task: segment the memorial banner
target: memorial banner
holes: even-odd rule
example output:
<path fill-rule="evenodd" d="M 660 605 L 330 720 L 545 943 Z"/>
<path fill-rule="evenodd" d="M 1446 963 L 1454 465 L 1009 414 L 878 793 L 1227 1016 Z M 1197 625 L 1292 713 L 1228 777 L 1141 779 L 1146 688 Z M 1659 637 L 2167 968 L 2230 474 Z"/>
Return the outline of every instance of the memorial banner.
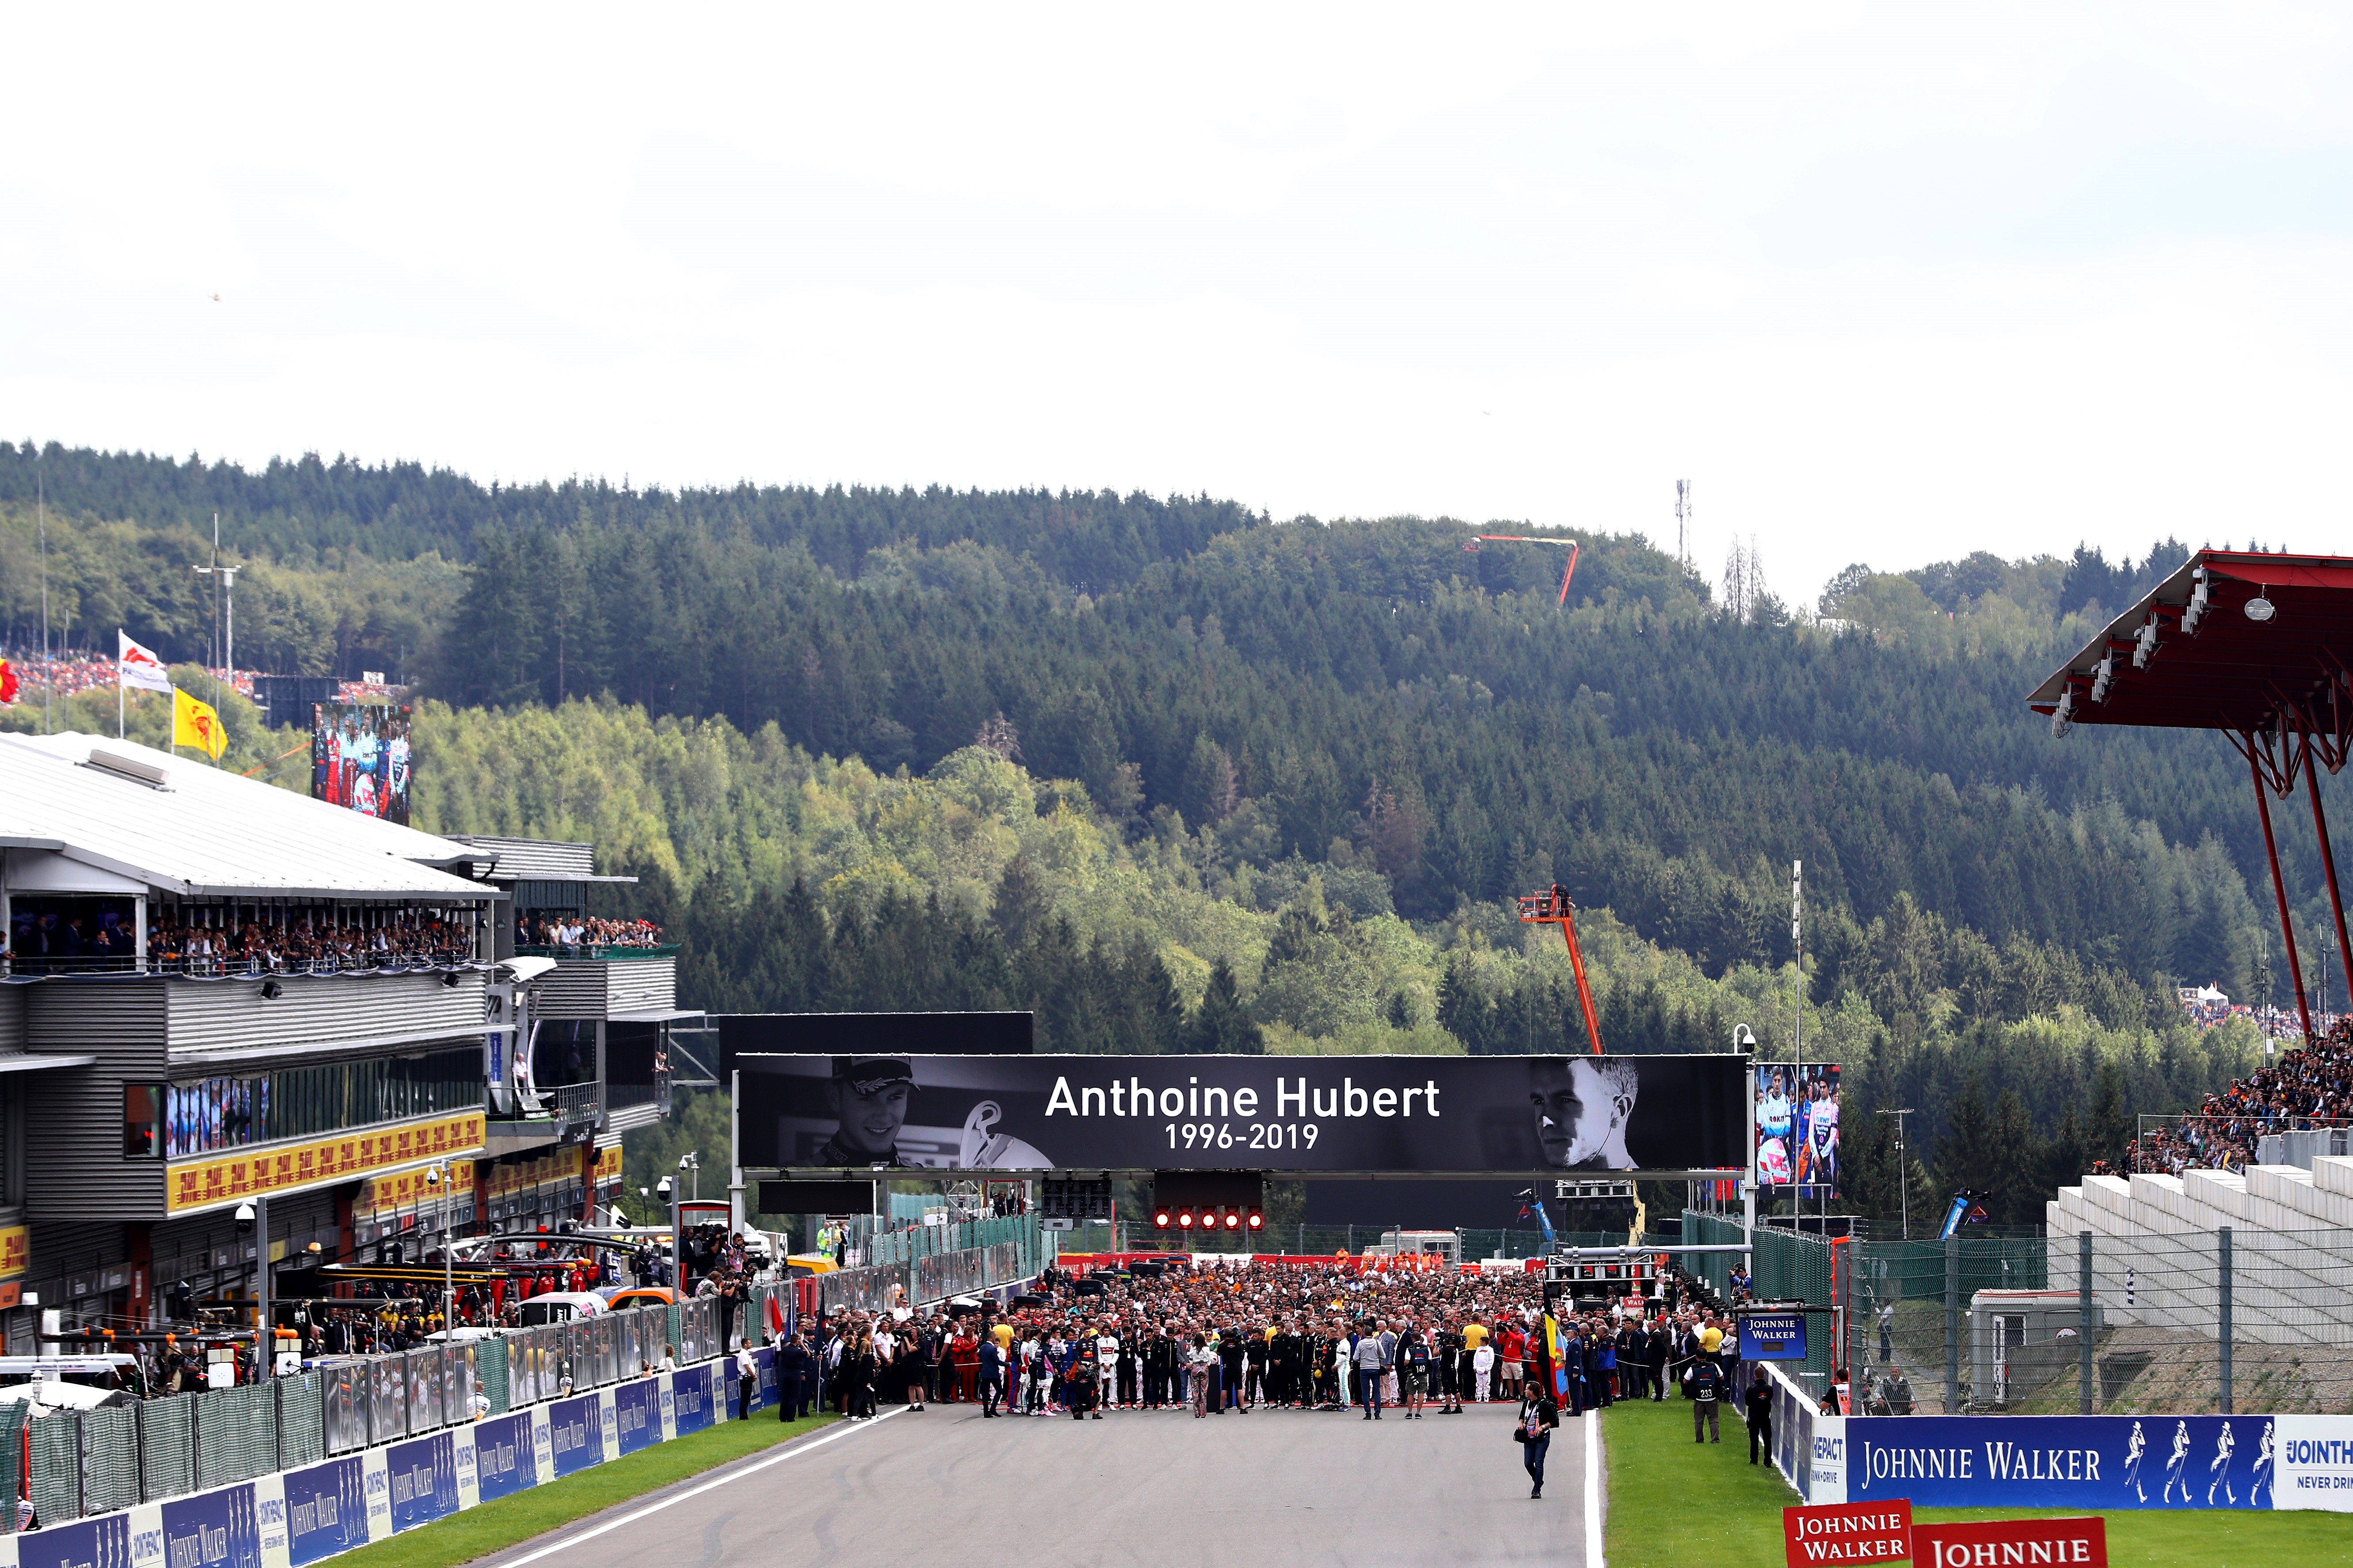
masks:
<path fill-rule="evenodd" d="M 775 1055 L 744 1052 L 733 1058 L 742 1081 L 743 1160 L 747 1166 L 785 1169 L 1233 1170 L 1313 1173 L 1422 1171 L 1469 1175 L 1561 1170 L 1737 1171 L 1746 1165 L 1745 1059 L 1735 1055 L 1591 1057 L 1234 1057 Z"/>

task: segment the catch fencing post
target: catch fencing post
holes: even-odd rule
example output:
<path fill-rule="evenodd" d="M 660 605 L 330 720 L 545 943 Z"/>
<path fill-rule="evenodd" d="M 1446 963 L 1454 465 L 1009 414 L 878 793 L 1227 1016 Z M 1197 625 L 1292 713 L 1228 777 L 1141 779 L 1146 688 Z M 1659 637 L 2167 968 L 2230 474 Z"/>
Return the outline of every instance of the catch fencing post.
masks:
<path fill-rule="evenodd" d="M 2079 1233 L 2079 1415 L 2087 1415 L 2094 1414 L 2094 1243 L 2092 1231 L 2085 1230 Z"/>
<path fill-rule="evenodd" d="M 1946 1363 L 1944 1409 L 1947 1415 L 1957 1414 L 1960 1408 L 1959 1387 L 1959 1281 L 1957 1237 L 1947 1237 L 1945 1240 L 1945 1314 Z"/>
<path fill-rule="evenodd" d="M 2232 1379 L 2232 1227 L 2224 1225 L 2218 1229 L 2219 1342 L 2219 1408 L 2221 1415 L 2233 1415 Z"/>

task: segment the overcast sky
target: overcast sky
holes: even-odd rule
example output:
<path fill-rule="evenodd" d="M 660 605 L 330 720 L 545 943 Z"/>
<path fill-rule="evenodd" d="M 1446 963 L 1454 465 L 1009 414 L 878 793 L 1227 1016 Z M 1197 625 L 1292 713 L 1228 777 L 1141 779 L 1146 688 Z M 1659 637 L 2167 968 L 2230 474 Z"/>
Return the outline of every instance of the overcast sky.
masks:
<path fill-rule="evenodd" d="M 2353 12 L 2234 6 L 1806 6 L 1797 23 L 1699 6 L 1274 10 L 892 6 L 872 26 L 765 6 L 722 22 L 693 9 L 157 10 L 19 9 L 12 20 L 0 272 L 0 433 L 259 461 L 304 450 L 427 460 L 489 478 L 1140 488 L 1229 496 L 1280 517 L 1432 513 L 1673 535 L 1674 480 L 1696 485 L 1696 555 L 1713 578 L 1733 534 L 1757 536 L 1768 582 L 1799 601 L 1850 560 L 1896 568 L 1988 547 L 2008 555 L 2182 538 L 2345 550 L 2353 384 Z"/>

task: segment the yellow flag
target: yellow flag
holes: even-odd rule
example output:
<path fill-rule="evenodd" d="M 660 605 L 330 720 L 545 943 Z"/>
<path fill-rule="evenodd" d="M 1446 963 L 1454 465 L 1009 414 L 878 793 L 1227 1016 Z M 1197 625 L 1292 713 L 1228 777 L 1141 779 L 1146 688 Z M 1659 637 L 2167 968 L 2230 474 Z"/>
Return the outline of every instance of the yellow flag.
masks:
<path fill-rule="evenodd" d="M 225 750 L 227 739 L 219 716 L 212 707 L 174 688 L 173 744 L 174 748 L 184 745 L 195 747 L 217 762 Z"/>

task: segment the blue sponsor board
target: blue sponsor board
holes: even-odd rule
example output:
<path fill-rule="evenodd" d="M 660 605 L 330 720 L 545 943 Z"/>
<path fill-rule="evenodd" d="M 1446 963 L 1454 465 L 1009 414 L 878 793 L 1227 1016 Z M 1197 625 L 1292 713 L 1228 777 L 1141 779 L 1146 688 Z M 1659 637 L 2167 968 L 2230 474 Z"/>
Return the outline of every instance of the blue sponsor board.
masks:
<path fill-rule="evenodd" d="M 777 1402 L 773 1350 L 759 1350 L 751 1352 L 755 1376 L 749 1406 L 744 1404 L 742 1353 L 725 1358 L 719 1364 L 719 1375 L 725 1383 L 724 1396 L 728 1419 L 743 1419 L 761 1410 L 774 1407 Z"/>
<path fill-rule="evenodd" d="M 710 1427 L 714 1422 L 712 1370 L 709 1363 L 673 1373 L 673 1422 L 676 1434 L 682 1435 Z"/>
<path fill-rule="evenodd" d="M 1804 1361 L 1808 1354 L 1806 1317 L 1801 1313 L 1753 1313 L 1742 1315 L 1738 1321 L 1739 1358 L 1744 1361 Z"/>
<path fill-rule="evenodd" d="M 550 1434 L 554 1472 L 558 1477 L 570 1475 L 603 1460 L 604 1442 L 601 1402 L 596 1394 L 554 1403 L 549 1408 Z"/>
<path fill-rule="evenodd" d="M 537 1484 L 535 1453 L 532 1436 L 530 1412 L 480 1421 L 473 1426 L 478 1494 L 483 1502 L 502 1498 Z"/>
<path fill-rule="evenodd" d="M 2148 1508 L 2268 1509 L 2274 1504 L 2274 1424 L 2270 1416 L 2153 1416 L 1859 1417 L 1846 1421 L 1848 1501 L 1910 1499 L 1915 1507 L 2013 1507 L 2108 1510 Z"/>
<path fill-rule="evenodd" d="M 759 1350 L 755 1355 L 759 1379 L 756 1408 L 764 1410 L 776 1408 L 782 1402 L 776 1351 L 771 1348 Z"/>
<path fill-rule="evenodd" d="M 132 1547 L 129 1515 L 116 1514 L 89 1521 L 52 1526 L 16 1538 L 19 1568 L 129 1568 Z"/>
<path fill-rule="evenodd" d="M 259 1531 L 252 1484 L 246 1483 L 164 1503 L 161 1507 L 164 1568 L 261 1568 Z"/>
<path fill-rule="evenodd" d="M 290 1558 L 293 1568 L 303 1568 L 333 1554 L 366 1543 L 368 1535 L 364 1460 L 354 1456 L 286 1473 L 283 1479 Z"/>
<path fill-rule="evenodd" d="M 391 1495 L 392 1529 L 399 1532 L 457 1512 L 459 1504 L 453 1436 L 446 1431 L 422 1439 L 391 1446 L 385 1452 Z"/>
<path fill-rule="evenodd" d="M 614 1389 L 616 1424 L 618 1451 L 624 1455 L 636 1452 L 661 1440 L 657 1380 L 650 1379 L 622 1384 Z"/>

